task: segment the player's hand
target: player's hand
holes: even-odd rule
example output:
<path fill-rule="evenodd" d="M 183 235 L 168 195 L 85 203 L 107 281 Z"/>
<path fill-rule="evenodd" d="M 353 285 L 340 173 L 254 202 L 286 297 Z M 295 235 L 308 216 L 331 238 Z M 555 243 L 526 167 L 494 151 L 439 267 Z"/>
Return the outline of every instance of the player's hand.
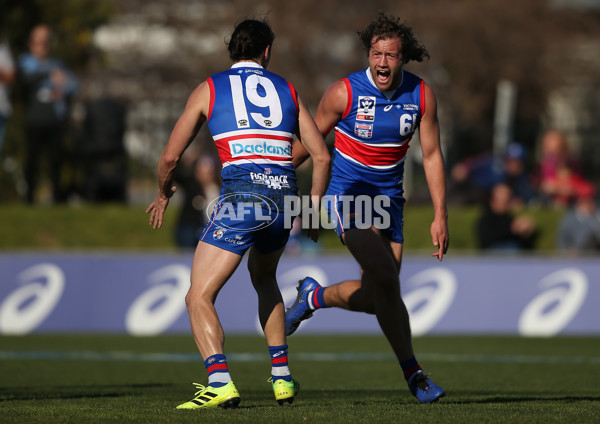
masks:
<path fill-rule="evenodd" d="M 433 245 L 437 248 L 437 251 L 432 254 L 433 257 L 437 257 L 439 261 L 442 261 L 443 255 L 447 252 L 449 245 L 449 236 L 448 231 L 447 224 L 445 219 L 435 220 L 434 221 L 431 226 L 431 231 L 432 241 Z"/>
<path fill-rule="evenodd" d="M 302 232 L 314 242 L 318 242 L 319 234 L 319 224 L 318 220 L 314 220 L 309 216 L 306 220 L 302 218 L 302 214 L 300 214 L 297 219 L 302 223 L 300 225 L 307 223 L 308 227 L 302 229 Z"/>
<path fill-rule="evenodd" d="M 307 230 L 306 229 L 306 234 L 312 241 L 316 243 L 318 242 L 319 234 L 319 229 L 317 228 L 311 228 Z"/>
<path fill-rule="evenodd" d="M 320 228 L 319 214 L 320 208 L 319 208 L 321 196 L 317 195 L 311 195 L 311 202 L 308 211 L 302 210 L 298 217 L 303 224 L 307 223 L 309 228 L 303 228 L 304 232 L 313 242 L 317 243 L 319 236 L 319 226 Z M 309 216 L 302 217 L 305 212 Z M 307 218 L 306 220 L 303 218 Z"/>
<path fill-rule="evenodd" d="M 150 214 L 149 225 L 154 229 L 162 227 L 163 219 L 164 214 L 171 198 L 160 192 L 159 192 L 154 201 L 150 204 L 146 210 L 146 214 Z M 176 192 L 176 188 L 174 185 L 171 189 L 172 193 Z"/>

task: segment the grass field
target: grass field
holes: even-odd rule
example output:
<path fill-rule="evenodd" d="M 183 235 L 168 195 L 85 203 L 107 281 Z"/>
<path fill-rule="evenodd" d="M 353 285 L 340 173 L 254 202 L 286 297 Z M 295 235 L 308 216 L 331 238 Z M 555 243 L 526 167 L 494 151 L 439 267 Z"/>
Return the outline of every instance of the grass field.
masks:
<path fill-rule="evenodd" d="M 133 206 L 109 204 L 103 205 L 54 206 L 32 207 L 20 204 L 8 204 L 0 206 L 0 252 L 25 251 L 122 250 L 149 251 L 156 250 L 177 250 L 173 236 L 179 211 L 176 206 L 168 207 L 163 228 L 159 230 L 152 230 L 148 225 L 148 218 L 145 214 L 145 206 Z M 449 226 L 451 241 L 451 252 L 472 251 L 476 249 L 475 222 L 480 212 L 477 207 L 455 207 L 449 209 Z M 405 211 L 405 222 L 404 233 L 407 249 L 412 252 L 423 250 L 429 252 L 431 248 L 430 226 L 432 219 L 432 210 L 430 205 L 411 205 Z M 556 230 L 562 213 L 556 210 L 546 209 L 524 211 L 533 216 L 538 224 L 540 232 L 536 253 L 549 255 L 556 254 Z M 346 251 L 333 230 L 322 230 L 320 238 L 321 247 L 329 251 Z"/>
<path fill-rule="evenodd" d="M 240 407 L 234 410 L 219 409 L 188 411 L 174 410 L 176 405 L 193 397 L 193 381 L 206 384 L 206 373 L 190 336 L 135 337 L 104 335 L 32 335 L 19 337 L 0 336 L 0 423 L 198 423 L 509 423 L 600 423 L 600 339 L 580 337 L 543 339 L 504 337 L 424 337 L 415 339 L 415 347 L 422 365 L 447 392 L 447 396 L 434 405 L 420 405 L 409 393 L 385 340 L 377 336 L 294 336 L 289 339 L 291 371 L 303 386 L 293 405 L 277 406 L 268 382 L 270 366 L 264 340 L 257 336 L 229 336 L 226 345 L 230 370 L 242 397 Z"/>

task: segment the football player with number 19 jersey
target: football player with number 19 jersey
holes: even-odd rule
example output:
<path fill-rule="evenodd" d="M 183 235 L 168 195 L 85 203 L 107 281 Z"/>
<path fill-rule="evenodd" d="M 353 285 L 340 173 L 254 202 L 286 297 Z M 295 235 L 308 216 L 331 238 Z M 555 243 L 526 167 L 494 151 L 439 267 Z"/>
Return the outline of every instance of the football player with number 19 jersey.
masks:
<path fill-rule="evenodd" d="M 279 249 L 286 243 L 289 233 L 284 228 L 284 196 L 297 196 L 296 178 L 292 162 L 292 144 L 297 125 L 298 109 L 297 96 L 294 87 L 284 79 L 253 62 L 237 62 L 230 69 L 212 76 L 207 80 L 210 91 L 210 108 L 206 119 L 221 160 L 223 185 L 220 200 L 215 206 L 213 214 L 200 239 L 221 248 L 243 254 L 251 245 L 257 245 L 263 252 L 271 252 Z M 261 204 L 260 210 L 249 209 L 243 219 L 239 219 L 239 204 Z M 232 207 L 228 212 L 222 208 Z"/>
<path fill-rule="evenodd" d="M 302 100 L 284 79 L 266 70 L 270 58 L 274 35 L 266 21 L 246 20 L 236 26 L 228 46 L 232 67 L 207 79 L 194 90 L 159 160 L 158 169 L 159 193 L 147 209 L 152 227 L 160 228 L 170 198 L 176 190 L 172 185 L 174 171 L 183 153 L 195 137 L 202 125 L 207 122 L 221 158 L 223 186 L 222 193 L 196 249 L 192 265 L 190 288 L 185 299 L 193 335 L 208 374 L 208 385 L 194 383 L 197 389 L 193 399 L 179 405 L 177 409 L 224 408 L 237 407 L 242 399 L 230 376 L 224 349 L 224 333 L 214 304 L 220 291 L 239 265 L 245 252 L 249 249 L 248 266 L 250 278 L 258 296 L 258 316 L 267 342 L 272 364 L 270 381 L 276 401 L 280 404 L 293 401 L 299 390 L 299 383 L 292 378 L 288 363 L 288 347 L 286 343 L 284 304 L 277 282 L 277 267 L 290 231 L 284 224 L 284 196 L 297 196 L 291 149 L 294 134 L 308 150 L 314 162 L 311 200 L 317 208 L 325 191 L 329 167 L 329 154 L 319 131 Z M 313 231 L 312 236 L 315 241 L 317 232 Z"/>

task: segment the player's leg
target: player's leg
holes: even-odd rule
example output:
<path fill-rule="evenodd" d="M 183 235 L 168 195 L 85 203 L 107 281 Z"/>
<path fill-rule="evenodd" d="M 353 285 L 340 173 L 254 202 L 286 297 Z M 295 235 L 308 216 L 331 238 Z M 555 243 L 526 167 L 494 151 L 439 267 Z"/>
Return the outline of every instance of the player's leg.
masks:
<path fill-rule="evenodd" d="M 200 242 L 196 248 L 191 271 L 191 285 L 185 300 L 195 341 L 198 348 L 203 358 L 218 353 L 223 353 L 224 334 L 214 304 L 218 293 L 239 265 L 243 256 L 219 248 L 208 243 Z"/>
<path fill-rule="evenodd" d="M 285 333 L 285 316 L 283 300 L 276 279 L 277 264 L 284 249 L 283 247 L 272 253 L 262 253 L 254 246 L 249 252 L 248 267 L 251 279 L 258 296 L 259 308 L 259 319 L 265 335 L 272 363 L 271 374 L 271 380 L 276 400 L 281 406 L 285 402 L 292 403 L 300 388 L 299 383 L 292 378 L 288 364 L 288 348 Z"/>
<path fill-rule="evenodd" d="M 401 264 L 403 247 L 402 243 L 390 241 L 384 237 L 373 237 L 373 233 L 355 231 L 347 232 L 345 241 L 348 247 L 363 269 L 362 285 L 371 288 L 373 295 L 373 304 L 378 323 L 391 346 L 399 362 L 411 393 L 422 403 L 431 403 L 436 401 L 444 395 L 443 389 L 431 381 L 424 373 L 413 352 L 411 331 L 408 311 L 401 297 L 399 275 Z M 384 251 L 388 252 L 389 256 L 384 256 Z"/>
<path fill-rule="evenodd" d="M 357 240 L 355 249 L 361 249 L 365 246 L 362 239 L 364 234 L 373 241 L 364 240 L 367 247 L 376 246 L 376 250 L 372 252 L 375 258 L 386 261 L 386 265 L 378 269 L 377 265 L 372 268 L 379 273 L 384 271 L 390 274 L 395 267 L 396 279 L 399 273 L 402 253 L 402 244 L 403 211 L 404 199 L 395 187 L 390 193 L 388 197 L 389 204 L 384 207 L 369 211 L 366 204 L 352 202 L 352 197 L 345 194 L 343 185 L 332 189 L 331 184 L 328 192 L 329 201 L 324 204 L 333 227 L 343 243 L 347 245 L 347 236 Z M 337 307 L 347 310 L 375 314 L 375 293 L 371 284 L 365 284 L 364 270 L 361 270 L 361 278 L 342 282 L 331 286 L 323 287 L 316 281 L 309 277 L 301 281 L 298 287 L 298 294 L 294 303 L 286 313 L 286 333 L 289 335 L 295 332 L 301 322 L 306 319 L 311 317 L 314 310 L 326 307 Z M 379 221 L 379 228 L 383 228 L 384 237 L 374 226 L 367 229 L 357 228 L 357 221 L 361 216 L 370 217 Z M 397 241 L 393 250 L 389 239 Z M 366 280 L 371 278 L 368 274 Z M 385 256 L 380 257 L 380 253 Z"/>
<path fill-rule="evenodd" d="M 311 277 L 307 277 L 300 281 L 297 289 L 298 293 L 294 302 L 286 311 L 286 334 L 291 335 L 296 331 L 301 322 L 311 317 L 316 309 L 331 307 L 336 307 L 359 312 L 374 313 L 372 294 L 367 286 L 363 285 L 360 279 L 344 281 L 340 283 L 325 287 Z M 346 232 L 351 228 L 355 228 L 356 206 L 353 202 L 348 202 L 344 193 L 344 187 L 332 188 L 333 182 L 331 182 L 327 197 L 328 201 L 324 202 L 324 207 L 327 211 L 330 220 L 341 241 L 344 242 Z"/>
<path fill-rule="evenodd" d="M 402 244 L 398 243 L 391 244 L 374 227 L 368 229 L 353 228 L 343 233 L 344 242 L 361 267 L 362 273 L 361 280 L 350 280 L 322 288 L 324 303 L 329 307 L 337 307 L 349 310 L 375 314 L 382 329 L 400 362 L 413 357 L 410 328 L 407 310 L 400 296 L 399 270 L 402 253 Z M 289 309 L 303 307 L 316 309 L 321 306 L 309 301 L 314 297 L 311 291 L 305 293 L 299 289 L 299 300 L 304 296 L 308 300 L 296 303 Z M 301 284 L 300 289 L 306 283 L 306 279 Z"/>
<path fill-rule="evenodd" d="M 269 345 L 280 345 L 285 344 L 286 340 L 284 332 L 285 325 L 283 300 L 276 279 L 276 271 L 279 260 L 284 248 L 268 254 L 263 254 L 255 248 L 251 248 L 249 252 L 248 261 L 248 267 L 252 283 L 257 293 L 259 305 L 258 304 L 259 319 Z"/>
<path fill-rule="evenodd" d="M 191 285 L 186 297 L 186 304 L 194 339 L 203 359 L 208 373 L 208 387 L 194 383 L 198 389 L 194 399 L 178 406 L 179 409 L 190 409 L 214 407 L 236 407 L 240 401 L 240 396 L 230 377 L 224 352 L 224 333 L 214 305 L 218 293 L 239 265 L 242 256 L 203 242 L 199 242 L 194 257 L 191 274 Z"/>
<path fill-rule="evenodd" d="M 400 295 L 400 284 L 398 274 L 398 265 L 402 250 L 402 245 L 396 242 L 393 253 L 389 243 L 373 228 L 371 229 L 353 229 L 345 233 L 345 242 L 349 250 L 362 268 L 361 289 L 354 292 L 338 290 L 343 296 L 337 296 L 335 291 L 325 290 L 325 299 L 333 303 L 338 302 L 342 305 L 345 301 L 350 305 L 359 305 L 367 311 L 375 314 L 379 324 L 390 343 L 396 355 L 401 362 L 413 356 L 408 313 Z"/>
<path fill-rule="evenodd" d="M 361 280 L 345 281 L 322 289 L 324 302 L 328 307 L 333 306 L 355 311 L 374 313 L 400 364 L 412 394 L 422 403 L 434 402 L 444 395 L 443 390 L 423 374 L 422 370 L 413 353 L 411 332 L 408 313 L 400 293 L 399 271 L 401 266 L 403 247 L 402 243 L 394 242 L 380 235 L 378 231 L 373 228 L 368 230 L 354 229 L 344 232 L 344 241 L 350 251 L 361 266 L 362 272 Z M 310 305 L 309 301 L 297 302 L 302 298 L 308 300 L 313 297 L 311 290 L 304 294 L 300 291 L 299 295 L 294 306 L 301 305 Z M 318 284 L 311 279 L 301 281 L 300 290 L 304 285 L 311 284 L 312 290 Z"/>
<path fill-rule="evenodd" d="M 375 314 L 374 303 L 374 292 L 371 284 L 363 284 L 364 272 L 361 268 L 361 279 L 347 280 L 330 286 L 324 287 L 323 296 L 324 301 L 327 307 L 336 307 L 351 311 L 362 312 L 371 314 Z M 401 264 L 402 252 L 402 243 L 395 243 L 391 242 L 386 238 L 382 236 L 382 241 L 386 250 L 392 255 L 397 270 L 396 273 L 399 274 Z M 341 236 L 345 243 L 346 233 Z M 370 231 L 376 231 L 373 227 Z"/>
<path fill-rule="evenodd" d="M 303 321 L 310 318 L 315 310 L 330 307 L 336 307 L 352 311 L 375 314 L 375 292 L 372 284 L 365 284 L 365 272 L 361 269 L 361 279 L 344 281 L 330 286 L 322 286 L 310 276 L 300 281 L 297 289 L 298 293 L 295 301 L 286 312 L 286 335 L 292 335 Z M 401 254 L 401 244 L 399 253 L 394 254 L 387 239 L 383 238 L 377 243 L 380 252 L 389 262 L 388 268 L 394 267 L 399 271 Z M 379 232 L 375 228 L 359 230 L 355 228 L 340 234 L 345 244 L 348 233 L 356 234 L 351 238 L 360 238 L 363 231 L 375 234 L 380 238 Z M 370 278 L 367 274 L 366 279 Z M 361 244 L 360 240 L 357 245 Z"/>

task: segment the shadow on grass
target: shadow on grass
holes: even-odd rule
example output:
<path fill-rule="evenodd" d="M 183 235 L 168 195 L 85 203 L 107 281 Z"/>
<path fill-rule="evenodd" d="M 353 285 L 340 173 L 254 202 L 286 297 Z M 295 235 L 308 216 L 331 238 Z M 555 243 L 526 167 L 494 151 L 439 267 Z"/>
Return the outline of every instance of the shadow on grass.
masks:
<path fill-rule="evenodd" d="M 451 401 L 451 397 L 446 396 L 444 403 L 455 404 L 501 404 L 512 403 L 535 402 L 544 402 L 548 401 L 553 402 L 562 402 L 569 403 L 583 401 L 593 401 L 595 402 L 600 401 L 600 396 L 577 396 L 573 395 L 555 396 L 548 395 L 548 396 L 535 395 L 527 396 L 521 395 L 498 395 L 480 399 Z"/>
<path fill-rule="evenodd" d="M 152 383 L 150 384 L 70 386 L 34 387 L 22 387 L 0 388 L 0 402 L 42 400 L 100 398 L 116 398 L 128 396 L 144 396 L 155 397 L 158 391 L 173 396 L 174 388 L 180 386 L 173 384 Z M 338 390 L 302 390 L 297 399 L 292 405 L 285 404 L 284 406 L 305 407 L 327 407 L 331 405 L 354 407 L 378 405 L 399 406 L 418 405 L 417 401 L 408 392 L 404 393 L 399 390 L 355 390 L 342 389 Z M 522 393 L 486 395 L 481 393 L 474 393 L 461 392 L 453 394 L 449 393 L 435 405 L 469 405 L 502 404 L 536 402 L 555 402 L 572 403 L 584 401 L 600 402 L 600 396 L 580 395 L 542 395 L 538 394 L 524 395 Z M 275 401 L 271 394 L 262 390 L 242 390 L 242 403 L 237 409 L 244 410 L 259 410 L 269 408 L 281 408 Z M 183 394 L 182 399 L 187 398 Z"/>
<path fill-rule="evenodd" d="M 411 405 L 420 406 L 413 396 L 398 390 L 349 390 L 305 390 L 300 393 L 294 406 L 313 407 L 326 407 L 330 405 L 354 407 L 379 405 L 381 407 L 386 406 L 404 406 Z M 481 397 L 481 394 L 460 392 L 454 395 L 451 393 L 438 400 L 434 405 L 469 405 L 502 404 L 536 402 L 553 402 L 572 403 L 584 401 L 600 402 L 600 396 L 580 395 L 546 395 L 534 394 L 530 395 L 518 394 L 503 394 Z M 242 403 L 239 409 L 250 409 L 270 407 L 279 407 L 276 403 L 271 404 L 272 399 L 264 397 L 264 392 L 243 391 L 242 396 Z"/>
<path fill-rule="evenodd" d="M 0 388 L 0 402 L 25 400 L 66 399 L 101 398 L 119 397 L 143 394 L 145 390 L 158 388 L 165 389 L 174 386 L 170 384 L 154 384 L 109 385 L 71 386 L 53 386 L 45 388 L 35 387 L 22 387 Z"/>

